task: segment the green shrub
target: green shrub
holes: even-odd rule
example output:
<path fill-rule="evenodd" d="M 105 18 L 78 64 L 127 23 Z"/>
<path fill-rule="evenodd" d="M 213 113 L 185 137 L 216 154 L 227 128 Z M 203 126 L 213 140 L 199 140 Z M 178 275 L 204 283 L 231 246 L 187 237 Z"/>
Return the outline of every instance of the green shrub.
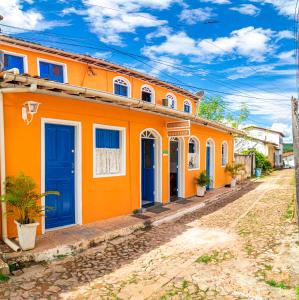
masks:
<path fill-rule="evenodd" d="M 260 168 L 264 174 L 269 174 L 272 170 L 271 162 L 269 161 L 265 155 L 253 148 L 254 149 L 245 150 L 241 152 L 241 153 L 246 155 L 254 153 L 255 155 L 256 164 L 256 168 Z"/>
<path fill-rule="evenodd" d="M 206 171 L 202 171 L 196 179 L 195 178 L 196 184 L 198 184 L 200 186 L 205 186 L 209 184 L 210 184 L 210 178 L 207 174 Z"/>

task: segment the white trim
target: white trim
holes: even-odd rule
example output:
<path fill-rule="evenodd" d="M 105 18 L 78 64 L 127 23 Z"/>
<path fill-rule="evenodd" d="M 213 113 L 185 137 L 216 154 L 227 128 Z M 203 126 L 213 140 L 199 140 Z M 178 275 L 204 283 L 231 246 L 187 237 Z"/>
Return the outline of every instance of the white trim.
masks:
<path fill-rule="evenodd" d="M 40 62 L 44 62 L 57 65 L 61 65 L 63 68 L 63 83 L 68 83 L 68 77 L 67 64 L 60 62 L 52 60 L 45 59 L 38 57 L 37 58 L 37 66 L 38 76 L 40 76 L 41 78 L 40 71 Z"/>
<path fill-rule="evenodd" d="M 128 95 L 123 97 L 131 98 L 131 85 L 130 81 L 126 78 L 122 76 L 115 76 L 113 79 L 113 94 L 115 94 L 115 88 L 114 84 L 115 80 L 119 79 L 123 80 L 127 83 L 128 91 Z M 119 96 L 121 96 L 120 94 Z"/>
<path fill-rule="evenodd" d="M 75 189 L 75 224 L 82 225 L 82 135 L 81 122 L 76 121 L 56 119 L 46 118 L 41 118 L 41 193 L 45 193 L 45 124 L 53 124 L 73 126 L 75 127 L 75 183 L 74 181 Z M 45 216 L 42 217 L 42 234 L 49 230 L 45 229 Z M 45 200 L 44 197 L 41 201 L 43 207 L 45 207 Z M 51 228 L 50 230 L 60 229 L 60 227 L 55 228 Z"/>
<path fill-rule="evenodd" d="M 221 167 L 226 167 L 226 166 L 228 163 L 228 145 L 227 141 L 224 141 L 221 143 Z M 223 161 L 222 152 L 222 148 L 225 144 L 226 145 L 225 154 L 225 164 L 222 163 Z"/>
<path fill-rule="evenodd" d="M 0 49 L 4 54 L 15 55 L 13 56 L 22 57 L 23 59 L 23 63 L 24 73 L 28 73 L 28 59 L 27 55 L 15 52 L 3 50 L 4 49 Z"/>
<path fill-rule="evenodd" d="M 168 92 L 166 95 L 167 100 L 169 95 L 174 100 L 175 104 L 173 109 L 177 109 L 177 100 L 176 96 L 172 93 Z M 168 107 L 171 108 L 172 108 L 171 105 L 170 106 L 168 102 Z"/>
<path fill-rule="evenodd" d="M 156 130 L 152 128 L 145 128 L 145 129 L 141 131 L 139 136 L 140 160 L 139 159 L 140 165 L 139 171 L 140 173 L 140 181 L 139 179 L 140 187 L 140 208 L 142 208 L 142 141 L 143 137 L 142 136 L 143 132 L 147 131 L 151 131 L 157 138 L 153 141 L 155 141 L 154 163 L 155 169 L 154 175 L 155 173 L 155 203 L 162 203 L 162 138 L 159 132 Z"/>
<path fill-rule="evenodd" d="M 184 107 L 186 102 L 187 104 L 188 102 L 188 104 L 190 108 L 190 112 L 188 113 L 192 114 L 192 104 L 190 100 L 186 99 L 185 99 L 183 103 L 183 110 L 185 113 L 185 107 Z"/>
<path fill-rule="evenodd" d="M 200 143 L 199 139 L 195 136 L 190 136 L 188 140 L 188 150 L 187 155 L 188 155 L 187 157 L 188 171 L 191 171 L 200 170 Z M 198 161 L 199 159 L 198 163 L 198 167 L 196 168 L 189 168 L 189 145 L 190 139 L 192 139 L 196 140 L 197 143 Z"/>
<path fill-rule="evenodd" d="M 155 101 L 155 89 L 151 86 L 147 84 L 143 84 L 141 87 L 140 91 L 141 93 L 141 97 L 140 97 L 142 100 L 142 91 L 144 87 L 149 88 L 151 91 L 152 95 L 152 99 L 151 103 L 155 103 L 156 99 Z"/>
<path fill-rule="evenodd" d="M 126 128 L 124 127 L 106 125 L 95 123 L 93 125 L 93 178 L 101 178 L 110 177 L 125 176 L 126 174 Z M 120 131 L 120 139 L 121 159 L 121 172 L 116 174 L 109 174 L 97 175 L 96 172 L 95 163 L 96 151 L 96 134 L 95 136 L 96 129 L 105 129 L 116 130 Z"/>
<path fill-rule="evenodd" d="M 168 140 L 168 198 L 170 203 L 170 141 L 173 139 L 177 139 L 178 143 L 178 193 L 178 197 L 184 198 L 185 196 L 185 161 L 184 157 L 185 157 L 184 153 L 185 145 L 184 138 L 182 137 L 169 137 Z"/>
<path fill-rule="evenodd" d="M 212 138 L 208 138 L 205 145 L 205 171 L 207 168 L 207 163 L 206 156 L 207 158 L 206 151 L 206 150 L 208 142 L 210 142 L 211 146 L 210 157 L 211 160 L 210 165 L 210 177 L 212 180 L 212 185 L 209 187 L 214 188 L 215 186 L 215 143 L 213 139 Z"/>

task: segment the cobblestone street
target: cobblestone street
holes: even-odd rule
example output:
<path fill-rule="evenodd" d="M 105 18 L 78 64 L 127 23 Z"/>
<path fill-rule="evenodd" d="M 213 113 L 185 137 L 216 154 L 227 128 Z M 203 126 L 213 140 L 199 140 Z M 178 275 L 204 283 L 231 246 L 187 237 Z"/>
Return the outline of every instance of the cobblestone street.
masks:
<path fill-rule="evenodd" d="M 253 183 L 253 187 L 240 192 L 238 196 L 228 197 L 197 212 L 186 216 L 176 221 L 140 231 L 121 239 L 116 239 L 104 245 L 92 248 L 76 256 L 63 257 L 52 263 L 35 265 L 22 271 L 18 271 L 6 282 L 0 283 L 0 299 L 158 299 L 297 299 L 295 288 L 299 289 L 299 249 L 297 229 L 292 217 L 292 211 L 294 195 L 293 170 L 276 171 L 270 176 Z"/>

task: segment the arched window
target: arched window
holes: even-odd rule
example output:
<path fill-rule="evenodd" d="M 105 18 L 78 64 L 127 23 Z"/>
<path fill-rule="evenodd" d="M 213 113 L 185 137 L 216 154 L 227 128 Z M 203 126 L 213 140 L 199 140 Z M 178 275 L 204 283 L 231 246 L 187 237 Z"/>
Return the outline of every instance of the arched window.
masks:
<path fill-rule="evenodd" d="M 228 162 L 228 147 L 227 142 L 223 142 L 221 148 L 221 156 L 222 160 L 221 161 L 222 166 L 226 166 Z"/>
<path fill-rule="evenodd" d="M 146 102 L 149 102 L 154 103 L 155 101 L 155 97 L 153 88 L 147 85 L 143 85 L 141 89 L 141 99 Z"/>
<path fill-rule="evenodd" d="M 114 94 L 127 97 L 130 97 L 130 84 L 128 80 L 122 77 L 115 77 L 113 81 Z"/>
<path fill-rule="evenodd" d="M 189 137 L 188 152 L 188 169 L 191 170 L 195 169 L 199 169 L 199 142 L 196 137 L 191 137 L 190 139 Z"/>
<path fill-rule="evenodd" d="M 166 95 L 166 97 L 168 100 L 168 106 L 173 109 L 176 109 L 176 98 L 173 94 L 169 93 Z"/>
<path fill-rule="evenodd" d="M 184 100 L 184 112 L 188 113 L 192 113 L 192 109 L 191 102 L 188 100 Z"/>

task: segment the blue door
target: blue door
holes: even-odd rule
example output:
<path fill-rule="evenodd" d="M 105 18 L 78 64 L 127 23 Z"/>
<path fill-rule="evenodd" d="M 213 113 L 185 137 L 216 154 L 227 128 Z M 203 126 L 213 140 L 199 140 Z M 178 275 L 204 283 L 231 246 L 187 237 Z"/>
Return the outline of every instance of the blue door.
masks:
<path fill-rule="evenodd" d="M 154 151 L 154 145 L 155 141 L 152 139 L 142 139 L 142 205 L 145 206 L 149 205 L 154 204 L 155 197 L 154 192 L 155 188 L 154 175 L 154 156 L 155 158 Z"/>
<path fill-rule="evenodd" d="M 46 229 L 69 225 L 75 223 L 75 191 L 74 180 L 75 176 L 74 171 L 74 161 L 75 155 L 74 140 L 75 128 L 71 126 L 51 124 L 45 124 L 45 191 L 53 190 L 61 192 L 59 197 L 53 195 L 47 196 L 45 200 L 46 207 L 50 208 L 46 211 L 45 226 Z"/>
<path fill-rule="evenodd" d="M 206 149 L 206 172 L 209 177 L 211 173 L 210 169 L 211 161 L 210 157 L 211 159 L 211 148 L 209 144 L 207 144 Z M 210 184 L 209 183 L 206 187 L 209 191 L 210 187 Z"/>

